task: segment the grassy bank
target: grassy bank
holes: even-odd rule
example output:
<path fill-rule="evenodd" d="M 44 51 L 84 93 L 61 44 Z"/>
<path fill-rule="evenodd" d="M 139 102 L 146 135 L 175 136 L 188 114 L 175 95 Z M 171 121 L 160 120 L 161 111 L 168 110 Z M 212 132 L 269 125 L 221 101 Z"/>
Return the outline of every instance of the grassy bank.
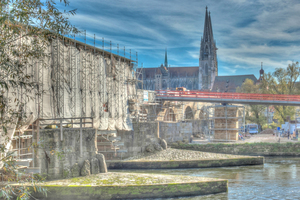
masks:
<path fill-rule="evenodd" d="M 183 176 L 147 174 L 121 173 L 119 172 L 112 172 L 114 173 L 100 174 L 75 178 L 52 181 L 44 183 L 42 186 L 48 190 L 47 197 L 43 197 L 36 193 L 35 196 L 40 198 L 47 199 L 65 200 L 70 199 L 74 200 L 95 199 L 109 200 L 110 199 L 130 199 L 153 198 L 177 197 L 197 195 L 215 194 L 216 193 L 227 192 L 228 188 L 228 181 L 226 180 L 208 178 Z"/>

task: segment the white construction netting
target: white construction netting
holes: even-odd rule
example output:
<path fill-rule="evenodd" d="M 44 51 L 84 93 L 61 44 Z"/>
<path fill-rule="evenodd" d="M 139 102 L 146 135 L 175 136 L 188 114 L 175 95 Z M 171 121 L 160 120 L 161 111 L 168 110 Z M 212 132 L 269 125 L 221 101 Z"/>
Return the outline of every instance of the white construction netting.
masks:
<path fill-rule="evenodd" d="M 95 53 L 91 50 L 79 49 L 68 42 L 67 44 L 60 40 L 54 39 L 47 50 L 49 56 L 41 61 L 35 62 L 28 66 L 27 73 L 32 76 L 32 81 L 39 83 L 39 88 L 31 91 L 33 98 L 27 101 L 25 105 L 25 110 L 27 118 L 22 129 L 24 130 L 37 119 L 77 118 L 86 117 L 85 122 L 93 122 L 93 128 L 100 130 L 133 130 L 128 108 L 128 98 L 135 94 L 135 84 L 127 80 L 133 78 L 133 69 L 128 60 L 115 56 L 107 56 L 100 52 Z M 52 123 L 56 120 L 46 121 L 40 120 L 41 125 Z M 65 123 L 71 121 L 71 119 L 65 119 Z"/>

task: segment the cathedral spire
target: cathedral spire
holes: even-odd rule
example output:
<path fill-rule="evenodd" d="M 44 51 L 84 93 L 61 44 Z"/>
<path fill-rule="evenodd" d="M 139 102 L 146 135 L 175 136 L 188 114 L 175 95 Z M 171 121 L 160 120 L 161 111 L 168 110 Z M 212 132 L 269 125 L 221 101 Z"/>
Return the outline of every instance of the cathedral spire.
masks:
<path fill-rule="evenodd" d="M 203 39 L 206 41 L 213 40 L 212 29 L 211 21 L 210 12 L 208 14 L 207 5 L 206 8 L 205 21 L 204 26 Z"/>
<path fill-rule="evenodd" d="M 217 55 L 216 50 L 217 50 L 215 42 L 213 36 L 212 24 L 211 19 L 211 15 L 206 6 L 205 18 L 204 25 L 203 36 L 201 39 L 200 53 L 199 62 L 199 66 L 201 73 L 200 75 L 199 73 L 199 88 L 206 90 L 210 90 L 212 88 L 215 78 L 218 74 L 218 68 Z"/>
<path fill-rule="evenodd" d="M 167 55 L 167 47 L 165 50 L 165 60 L 164 65 L 167 69 L 168 68 L 168 64 Z"/>
<path fill-rule="evenodd" d="M 210 11 L 209 13 L 209 31 L 210 39 L 213 40 L 213 33 L 211 21 Z"/>

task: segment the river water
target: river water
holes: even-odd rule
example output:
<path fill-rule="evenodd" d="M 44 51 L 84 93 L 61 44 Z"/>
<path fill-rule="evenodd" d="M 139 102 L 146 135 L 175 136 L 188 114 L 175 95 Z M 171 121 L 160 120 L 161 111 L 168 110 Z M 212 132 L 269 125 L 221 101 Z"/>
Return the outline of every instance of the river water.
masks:
<path fill-rule="evenodd" d="M 285 157 L 267 157 L 264 165 L 252 166 L 231 167 L 219 168 L 186 169 L 178 170 L 143 170 L 129 171 L 135 173 L 155 173 L 164 174 L 181 175 L 205 177 L 228 179 L 229 185 L 228 193 L 224 193 L 212 195 L 177 198 L 169 198 L 163 200 L 173 200 L 177 199 L 184 200 L 220 200 L 243 199 L 241 200 L 252 199 L 300 199 L 300 158 Z"/>

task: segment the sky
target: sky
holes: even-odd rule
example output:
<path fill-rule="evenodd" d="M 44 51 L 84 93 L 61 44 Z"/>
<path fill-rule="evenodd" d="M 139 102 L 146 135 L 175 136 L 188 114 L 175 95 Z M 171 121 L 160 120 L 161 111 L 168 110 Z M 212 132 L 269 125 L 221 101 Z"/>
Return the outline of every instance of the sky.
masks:
<path fill-rule="evenodd" d="M 262 61 L 265 72 L 273 72 L 275 68 L 286 67 L 293 62 L 300 61 L 300 0 L 181 0 L 71 0 L 69 9 L 77 8 L 77 14 L 70 17 L 70 22 L 81 30 L 86 30 L 88 38 L 91 42 L 95 33 L 97 44 L 100 45 L 102 36 L 107 42 L 112 41 L 114 48 L 118 43 L 121 48 L 131 49 L 134 58 L 137 51 L 139 67 L 143 62 L 143 67 L 157 67 L 164 62 L 165 47 L 168 49 L 168 62 L 171 67 L 184 66 L 199 66 L 200 41 L 203 34 L 205 11 L 206 5 L 211 13 L 211 17 L 214 37 L 218 50 L 217 52 L 219 75 L 232 75 L 253 74 L 258 77 Z M 78 35 L 79 39 L 83 37 Z"/>

